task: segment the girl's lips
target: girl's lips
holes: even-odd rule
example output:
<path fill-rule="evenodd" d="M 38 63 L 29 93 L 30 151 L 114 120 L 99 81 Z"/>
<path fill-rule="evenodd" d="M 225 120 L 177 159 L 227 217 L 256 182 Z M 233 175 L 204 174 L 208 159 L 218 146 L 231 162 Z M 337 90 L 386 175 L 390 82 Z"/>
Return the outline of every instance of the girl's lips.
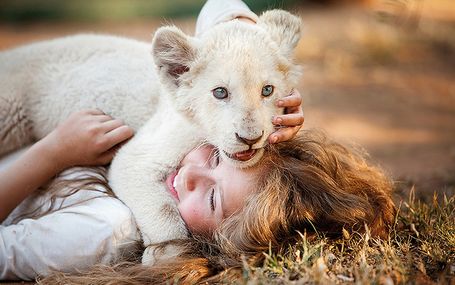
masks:
<path fill-rule="evenodd" d="M 178 170 L 173 172 L 166 178 L 166 182 L 165 183 L 171 194 L 178 202 L 179 200 L 178 193 L 176 190 L 174 186 L 174 182 L 175 178 L 177 175 L 178 174 Z"/>

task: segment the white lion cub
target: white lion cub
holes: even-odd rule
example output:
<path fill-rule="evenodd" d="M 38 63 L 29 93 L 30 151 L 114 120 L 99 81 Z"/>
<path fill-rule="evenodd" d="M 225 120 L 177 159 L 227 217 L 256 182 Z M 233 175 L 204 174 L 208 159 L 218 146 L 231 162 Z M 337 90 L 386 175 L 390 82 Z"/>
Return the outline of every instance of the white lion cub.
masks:
<path fill-rule="evenodd" d="M 251 166 L 259 160 L 268 137 L 274 130 L 270 117 L 280 111 L 274 104 L 275 99 L 289 94 L 297 79 L 297 67 L 289 60 L 300 36 L 300 20 L 284 11 L 271 11 L 261 15 L 257 27 L 234 20 L 214 27 L 200 39 L 189 38 L 175 28 L 163 28 L 158 31 L 153 44 L 154 59 L 166 96 L 155 115 L 142 127 L 135 137 L 122 148 L 114 159 L 109 176 L 114 192 L 131 208 L 143 237 L 145 247 L 170 239 L 185 237 L 187 233 L 186 228 L 164 183 L 165 176 L 178 165 L 184 155 L 203 141 L 207 141 L 219 148 L 222 158 L 242 167 Z M 149 262 L 153 259 L 153 246 L 146 249 L 142 262 Z M 157 196 L 161 202 L 157 203 Z"/>
<path fill-rule="evenodd" d="M 256 25 L 235 21 L 218 24 L 199 38 L 189 37 L 175 27 L 163 27 L 156 32 L 151 48 L 148 44 L 126 39 L 106 36 L 84 35 L 36 44 L 0 54 L 0 83 L 2 87 L 0 113 L 5 119 L 0 122 L 0 155 L 15 148 L 36 137 L 43 137 L 71 112 L 84 108 L 96 107 L 136 128 L 150 118 L 131 140 L 120 150 L 112 162 L 109 177 L 114 192 L 132 211 L 147 248 L 143 257 L 143 262 L 150 263 L 156 259 L 153 244 L 187 236 L 187 231 L 169 191 L 165 189 L 164 179 L 179 163 L 185 154 L 202 142 L 207 142 L 217 147 L 223 159 L 242 167 L 249 167 L 259 161 L 268 137 L 274 130 L 271 120 L 272 116 L 282 111 L 274 105 L 276 99 L 287 95 L 295 85 L 299 75 L 298 68 L 291 60 L 293 51 L 300 37 L 300 20 L 288 12 L 273 10 L 263 14 Z M 166 248 L 166 256 L 178 253 Z"/>

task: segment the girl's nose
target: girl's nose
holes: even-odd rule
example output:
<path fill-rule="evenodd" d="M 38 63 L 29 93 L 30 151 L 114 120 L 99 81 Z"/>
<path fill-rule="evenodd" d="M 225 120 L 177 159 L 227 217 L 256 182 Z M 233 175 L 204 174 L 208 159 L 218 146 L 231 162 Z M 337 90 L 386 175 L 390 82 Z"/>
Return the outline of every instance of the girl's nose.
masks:
<path fill-rule="evenodd" d="M 211 177 L 210 173 L 206 168 L 194 165 L 190 165 L 186 170 L 185 177 L 185 181 L 184 181 L 187 191 L 194 191 L 200 189 L 206 189 L 209 184 L 212 183 L 213 179 L 211 179 Z"/>

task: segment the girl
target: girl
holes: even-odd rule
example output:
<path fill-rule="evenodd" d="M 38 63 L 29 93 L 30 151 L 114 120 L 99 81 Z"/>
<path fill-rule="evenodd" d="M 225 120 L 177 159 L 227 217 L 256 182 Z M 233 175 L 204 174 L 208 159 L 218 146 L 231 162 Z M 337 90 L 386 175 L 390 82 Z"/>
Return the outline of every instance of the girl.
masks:
<path fill-rule="evenodd" d="M 110 263 L 125 252 L 133 251 L 136 246 L 139 236 L 129 209 L 113 196 L 107 185 L 103 170 L 97 169 L 90 171 L 74 168 L 67 171 L 40 191 L 33 193 L 9 214 L 8 210 L 61 170 L 74 165 L 107 164 L 115 151 L 112 147 L 132 135 L 132 130 L 128 127 L 97 110 L 89 110 L 73 114 L 54 131 L 29 149 L 9 167 L 0 172 L 0 180 L 3 186 L 0 192 L 2 213 L 9 215 L 0 228 L 0 279 L 13 279 L 32 280 L 39 275 L 46 275 L 52 270 L 70 272 L 87 268 L 97 263 Z M 225 188 L 226 213 L 233 212 L 241 205 L 241 198 L 234 203 L 231 197 L 242 198 L 242 186 L 252 184 L 246 175 L 248 171 L 240 171 L 222 164 L 216 172 L 202 173 L 200 167 L 182 167 L 179 176 L 180 181 L 188 183 L 191 178 L 192 189 L 184 189 L 179 186 L 179 210 L 190 228 L 205 231 L 210 231 L 202 216 L 191 217 L 192 210 L 200 203 L 206 206 L 206 199 L 202 199 L 201 191 L 194 191 L 196 186 L 200 188 L 211 179 L 226 179 L 227 184 Z M 214 154 L 212 149 L 200 148 L 187 155 L 182 164 L 204 166 L 207 160 L 207 153 Z M 297 109 L 297 115 L 302 116 L 300 107 L 294 105 L 300 95 L 297 93 L 282 100 L 285 104 Z M 290 138 L 282 135 L 285 130 L 292 134 L 298 127 L 292 126 L 287 129 L 280 129 L 281 133 L 273 134 L 285 139 Z M 238 180 L 237 186 L 230 183 L 227 178 Z M 287 123 L 290 115 L 282 115 L 283 122 Z"/>
<path fill-rule="evenodd" d="M 98 172 L 89 173 L 74 169 L 65 173 L 50 185 L 48 191 L 35 193 L 24 201 L 11 213 L 0 228 L 0 279 L 33 279 L 39 274 L 45 275 L 51 270 L 60 270 L 68 272 L 89 267 L 97 262 L 108 263 L 123 251 L 130 251 L 139 238 L 130 212 L 121 202 L 111 197 L 112 193 L 105 188 L 93 186 L 94 179 L 106 182 L 104 176 Z M 8 168 L 0 173 L 2 184 L 0 191 L 0 205 L 2 220 L 29 194 L 59 172 L 73 165 L 83 165 L 106 164 L 111 160 L 117 144 L 132 136 L 132 129 L 97 110 L 88 110 L 73 114 L 54 131 L 29 149 Z M 292 114 L 280 116 L 283 125 L 289 125 L 289 128 L 282 128 L 272 135 L 287 140 L 301 127 L 292 125 L 294 116 L 303 118 L 300 105 L 301 99 L 296 91 L 293 95 L 284 98 L 282 102 Z M 226 175 L 233 171 L 232 177 L 240 176 L 240 172 L 225 168 Z M 194 203 L 194 199 L 186 201 L 187 209 Z M 196 227 L 197 219 L 186 224 Z M 27 216 L 34 216 L 36 219 L 22 219 Z M 64 186 L 71 180 L 77 180 L 72 184 Z M 182 192 L 181 202 L 185 201 Z M 189 211 L 182 209 L 182 214 Z M 227 195 L 232 195 L 230 190 Z"/>
<path fill-rule="evenodd" d="M 292 243 L 301 239 L 301 233 L 306 232 L 310 235 L 316 231 L 322 232 L 330 236 L 339 236 L 343 229 L 362 230 L 365 224 L 370 228 L 372 236 L 385 237 L 393 221 L 395 210 L 391 197 L 391 183 L 380 170 L 367 164 L 360 154 L 330 140 L 314 130 L 301 133 L 291 140 L 267 147 L 263 160 L 255 168 L 254 184 L 256 190 L 240 194 L 246 197 L 245 202 L 235 211 L 225 218 L 207 235 L 194 234 L 186 239 L 166 242 L 161 246 L 172 245 L 181 247 L 182 252 L 177 259 L 163 261 L 151 267 L 142 265 L 137 262 L 120 264 L 112 267 L 96 267 L 87 273 L 77 276 L 58 273 L 41 280 L 42 284 L 173 284 L 177 281 L 183 284 L 192 284 L 210 282 L 231 282 L 239 277 L 245 260 L 253 266 L 260 266 L 265 257 L 263 252 L 271 249 L 274 253 L 284 250 Z M 211 166 L 211 156 L 206 154 L 207 164 Z"/>

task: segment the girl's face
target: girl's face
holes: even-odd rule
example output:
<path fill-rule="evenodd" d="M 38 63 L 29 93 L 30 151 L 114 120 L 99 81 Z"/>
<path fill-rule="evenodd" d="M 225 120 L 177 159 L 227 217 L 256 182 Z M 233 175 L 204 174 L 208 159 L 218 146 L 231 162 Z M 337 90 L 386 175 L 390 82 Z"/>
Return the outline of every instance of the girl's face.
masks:
<path fill-rule="evenodd" d="M 199 234 L 208 235 L 212 233 L 222 221 L 226 217 L 228 217 L 242 207 L 247 196 L 255 190 L 255 178 L 259 170 L 257 168 L 245 169 L 239 169 L 221 160 L 217 154 L 216 149 L 212 146 L 204 146 L 193 150 L 183 159 L 178 170 L 168 176 L 166 180 L 166 184 L 177 203 L 179 212 L 191 232 Z"/>

